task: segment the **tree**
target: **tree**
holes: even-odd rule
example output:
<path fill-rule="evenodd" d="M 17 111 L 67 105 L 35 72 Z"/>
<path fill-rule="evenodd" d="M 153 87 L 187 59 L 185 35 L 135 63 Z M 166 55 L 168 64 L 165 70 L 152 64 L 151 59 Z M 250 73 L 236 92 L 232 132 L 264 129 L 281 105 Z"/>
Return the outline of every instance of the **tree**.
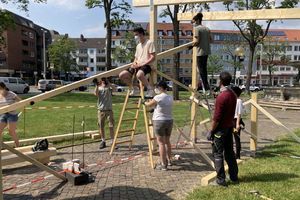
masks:
<path fill-rule="evenodd" d="M 112 58 L 111 60 L 112 50 L 111 46 L 112 42 L 112 28 L 115 28 L 125 24 L 130 25 L 131 21 L 128 19 L 128 15 L 132 13 L 132 10 L 130 5 L 127 1 L 123 0 L 86 0 L 86 5 L 89 9 L 96 8 L 96 7 L 103 8 L 105 13 L 105 23 L 104 25 L 106 29 L 106 62 L 107 70 L 111 70 L 112 68 Z"/>
<path fill-rule="evenodd" d="M 270 20 L 266 21 L 266 27 L 267 28 L 263 29 L 263 25 L 258 24 L 256 20 L 250 20 L 236 21 L 234 20 L 233 22 L 249 45 L 249 62 L 247 67 L 247 71 L 246 90 L 250 93 L 249 89 L 251 80 L 252 72 L 252 67 L 254 59 L 255 50 L 258 43 L 262 43 L 264 38 L 267 36 L 271 24 L 275 20 Z M 274 5 L 274 1 L 268 0 L 251 0 L 253 1 L 245 0 L 239 0 L 234 3 L 231 1 L 223 2 L 228 11 L 236 10 L 250 10 L 271 9 Z M 280 8 L 292 8 L 296 6 L 299 2 L 299 0 L 284 0 L 280 2 Z"/>
<path fill-rule="evenodd" d="M 221 59 L 219 55 L 210 55 L 208 59 L 207 67 L 207 71 L 210 76 L 211 74 L 211 78 L 212 80 L 214 79 L 214 75 L 217 74 L 218 74 L 223 70 L 223 66 L 221 62 Z"/>
<path fill-rule="evenodd" d="M 269 74 L 269 85 L 271 86 L 273 85 L 272 80 L 272 74 L 274 71 L 274 67 L 277 65 L 282 64 L 286 64 L 289 62 L 288 61 L 285 57 L 286 48 L 286 44 L 283 42 L 278 41 L 280 40 L 276 40 L 272 37 L 266 37 L 264 41 L 262 46 L 263 46 L 262 60 L 264 65 L 267 66 Z"/>
<path fill-rule="evenodd" d="M 14 21 L 11 16 L 10 12 L 7 11 L 0 8 L 0 43 L 3 43 L 4 39 L 2 33 L 9 28 L 13 28 L 14 22 Z M 28 6 L 30 2 L 30 0 L 0 0 L 0 3 L 7 4 L 7 3 L 11 3 L 15 4 L 18 8 L 19 10 L 27 12 L 28 10 Z M 34 0 L 34 2 L 39 3 L 46 2 L 46 0 Z"/>
<path fill-rule="evenodd" d="M 116 46 L 115 50 L 114 48 L 113 56 L 112 56 L 115 61 L 122 63 L 128 63 L 133 62 L 135 54 L 136 43 L 133 32 L 127 32 L 126 31 L 124 40 L 123 40 L 121 45 Z"/>
<path fill-rule="evenodd" d="M 71 40 L 66 36 L 61 36 L 53 42 L 49 47 L 48 49 L 49 57 L 49 61 L 54 64 L 54 70 L 61 72 L 64 71 L 66 74 L 71 71 L 76 71 L 76 62 L 73 54 L 72 53 L 76 48 L 75 42 Z"/>
<path fill-rule="evenodd" d="M 190 10 L 195 9 L 201 9 L 202 11 L 202 4 L 185 4 L 183 5 L 176 5 L 172 6 L 173 10 L 172 11 L 171 6 L 167 6 L 160 14 L 160 17 L 170 17 L 171 20 L 173 25 L 174 41 L 174 47 L 180 46 L 179 45 L 179 32 L 180 26 L 179 28 L 180 21 L 178 21 L 177 15 L 179 12 L 183 13 Z M 173 61 L 174 60 L 173 77 L 175 80 L 179 80 L 180 57 L 180 56 L 179 52 L 175 54 L 174 55 Z M 173 84 L 173 96 L 174 100 L 178 100 L 179 99 L 179 95 L 178 86 L 175 84 Z M 208 4 L 203 4 L 205 8 L 209 9 Z"/>

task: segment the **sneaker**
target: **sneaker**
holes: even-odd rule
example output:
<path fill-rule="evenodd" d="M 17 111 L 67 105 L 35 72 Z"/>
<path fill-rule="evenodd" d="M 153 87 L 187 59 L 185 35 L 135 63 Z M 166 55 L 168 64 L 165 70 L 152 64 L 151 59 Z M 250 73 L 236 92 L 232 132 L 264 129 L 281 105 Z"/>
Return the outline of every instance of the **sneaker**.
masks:
<path fill-rule="evenodd" d="M 167 171 L 167 166 L 160 163 L 156 165 L 155 169 L 165 171 Z"/>
<path fill-rule="evenodd" d="M 147 91 L 145 97 L 149 97 L 147 98 L 151 97 L 154 97 L 155 95 L 155 93 L 153 89 L 151 89 Z"/>
<path fill-rule="evenodd" d="M 105 141 L 101 141 L 100 144 L 99 149 L 107 148 L 106 147 L 106 142 Z"/>
<path fill-rule="evenodd" d="M 167 166 L 172 166 L 173 164 L 171 160 L 168 160 L 168 162 Z"/>

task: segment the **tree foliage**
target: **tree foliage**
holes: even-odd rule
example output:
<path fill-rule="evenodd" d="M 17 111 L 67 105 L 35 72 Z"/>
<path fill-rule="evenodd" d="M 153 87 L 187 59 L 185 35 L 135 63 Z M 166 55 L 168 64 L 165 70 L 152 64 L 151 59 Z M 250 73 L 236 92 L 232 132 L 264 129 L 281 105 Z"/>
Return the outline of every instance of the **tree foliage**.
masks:
<path fill-rule="evenodd" d="M 133 61 L 135 55 L 136 43 L 133 32 L 126 32 L 124 39 L 121 44 L 121 45 L 116 46 L 115 50 L 114 48 L 113 56 L 112 56 L 115 61 L 122 63 L 129 63 Z"/>
<path fill-rule="evenodd" d="M 132 12 L 132 9 L 130 4 L 125 0 L 86 0 L 86 4 L 85 5 L 90 9 L 95 8 L 99 8 L 104 9 L 105 15 L 105 22 L 104 26 L 106 29 L 107 34 L 106 35 L 106 65 L 109 71 L 112 67 L 112 58 L 111 60 L 112 52 L 112 29 L 120 27 L 122 25 L 131 25 L 132 23 L 130 19 L 129 20 L 129 16 Z"/>
<path fill-rule="evenodd" d="M 242 20 L 236 21 L 234 20 L 233 22 L 249 45 L 249 61 L 247 69 L 247 75 L 246 88 L 249 93 L 249 88 L 251 80 L 252 71 L 252 67 L 254 59 L 255 49 L 258 43 L 262 43 L 264 39 L 267 35 L 271 24 L 275 20 L 267 20 L 264 29 L 263 25 L 258 23 L 257 20 Z M 224 4 L 228 11 L 239 10 L 251 10 L 270 9 L 274 7 L 274 2 L 276 1 L 270 0 L 251 0 L 253 1 L 245 0 L 239 0 L 235 2 L 230 1 L 224 2 Z M 284 0 L 280 2 L 280 8 L 292 8 L 296 6 L 299 2 L 299 0 Z"/>
<path fill-rule="evenodd" d="M 219 74 L 223 69 L 222 61 L 219 55 L 210 55 L 208 59 L 207 67 L 207 71 L 210 76 L 211 74 L 212 79 L 213 79 L 215 74 Z"/>
<path fill-rule="evenodd" d="M 65 36 L 61 36 L 57 39 L 49 46 L 48 51 L 50 63 L 54 63 L 54 70 L 57 71 L 63 71 L 66 73 L 71 71 L 75 71 L 77 70 L 76 65 L 76 59 L 75 61 L 76 56 L 72 52 L 77 49 L 76 48 L 75 42 L 71 40 L 67 37 Z"/>
<path fill-rule="evenodd" d="M 269 74 L 269 85 L 272 85 L 272 74 L 274 71 L 274 67 L 277 65 L 284 65 L 288 63 L 288 61 L 285 56 L 286 50 L 286 44 L 285 42 L 281 42 L 275 38 L 273 37 L 266 37 L 263 43 L 263 50 L 262 57 L 263 65 L 267 66 Z"/>

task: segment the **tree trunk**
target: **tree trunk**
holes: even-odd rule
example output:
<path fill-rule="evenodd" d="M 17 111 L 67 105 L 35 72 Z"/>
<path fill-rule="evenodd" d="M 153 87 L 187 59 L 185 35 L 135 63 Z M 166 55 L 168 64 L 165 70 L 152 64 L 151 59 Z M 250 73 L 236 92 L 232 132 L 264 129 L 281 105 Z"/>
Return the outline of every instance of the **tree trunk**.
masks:
<path fill-rule="evenodd" d="M 177 18 L 177 14 L 179 10 L 179 5 L 175 5 L 174 8 L 174 17 L 172 23 L 173 23 L 174 41 L 174 47 L 180 46 L 179 45 L 179 22 Z M 173 77 L 174 79 L 179 81 L 179 77 L 180 59 L 180 53 L 178 53 L 174 55 L 174 60 Z M 174 82 L 173 85 L 173 96 L 174 100 L 179 100 L 179 94 L 178 87 Z"/>
<path fill-rule="evenodd" d="M 255 46 L 256 45 L 250 45 L 249 59 L 248 68 L 247 74 L 246 87 L 247 93 L 250 94 L 250 87 L 252 72 L 252 66 L 254 58 Z"/>
<path fill-rule="evenodd" d="M 237 69 L 236 58 L 238 56 L 234 56 L 234 66 L 233 64 L 234 68 L 233 81 L 235 85 L 236 83 L 236 73 Z"/>
<path fill-rule="evenodd" d="M 269 78 L 269 86 L 272 86 L 273 85 L 272 80 L 272 71 L 270 66 L 268 66 Z"/>
<path fill-rule="evenodd" d="M 112 61 L 111 57 L 112 51 L 112 45 L 111 47 L 112 41 L 112 30 L 110 18 L 110 8 L 106 8 L 105 10 L 106 18 L 106 32 L 107 30 L 106 39 L 106 63 L 107 71 L 112 69 Z"/>

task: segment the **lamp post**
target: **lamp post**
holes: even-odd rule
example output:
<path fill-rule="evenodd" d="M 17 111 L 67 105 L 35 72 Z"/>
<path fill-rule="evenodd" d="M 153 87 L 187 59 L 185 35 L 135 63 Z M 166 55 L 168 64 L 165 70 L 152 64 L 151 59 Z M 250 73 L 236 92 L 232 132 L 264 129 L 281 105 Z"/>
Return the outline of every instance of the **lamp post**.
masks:
<path fill-rule="evenodd" d="M 43 29 L 41 29 L 43 33 L 43 78 L 46 79 L 46 46 L 45 35 L 46 31 Z"/>
<path fill-rule="evenodd" d="M 262 59 L 263 55 L 263 45 L 261 43 L 257 45 L 261 46 L 260 47 L 260 64 L 259 79 L 259 83 L 261 87 L 262 84 L 262 61 L 263 57 Z"/>
<path fill-rule="evenodd" d="M 234 62 L 236 62 L 236 58 L 238 58 L 238 62 L 240 63 L 244 61 L 245 57 L 245 51 L 243 47 L 241 46 L 237 47 L 234 51 Z M 235 75 L 236 77 L 236 72 L 237 66 L 233 66 L 235 67 L 234 71 L 234 75 L 235 83 L 236 85 L 236 79 Z"/>
<path fill-rule="evenodd" d="M 51 77 L 51 79 L 54 79 L 53 75 L 54 65 L 53 63 L 50 63 Z"/>

